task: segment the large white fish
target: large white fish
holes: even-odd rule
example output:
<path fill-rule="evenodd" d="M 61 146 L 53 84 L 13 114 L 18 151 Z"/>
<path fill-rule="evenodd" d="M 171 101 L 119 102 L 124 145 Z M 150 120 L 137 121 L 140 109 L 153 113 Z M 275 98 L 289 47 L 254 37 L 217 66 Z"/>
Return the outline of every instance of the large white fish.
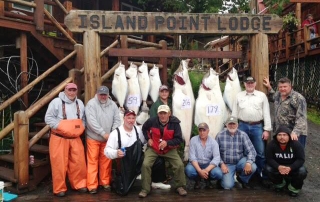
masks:
<path fill-rule="evenodd" d="M 138 114 L 136 119 L 136 123 L 138 126 L 142 126 L 149 117 L 149 109 L 146 102 L 143 102 L 143 105 L 142 105 L 140 113 Z"/>
<path fill-rule="evenodd" d="M 233 69 L 228 73 L 226 81 L 225 90 L 224 88 L 223 98 L 228 108 L 232 111 L 233 103 L 234 103 L 236 99 L 236 95 L 240 92 L 241 92 L 241 88 L 240 83 L 238 76 L 237 71 L 235 68 L 231 68 Z"/>
<path fill-rule="evenodd" d="M 195 116 L 194 123 L 197 125 L 203 122 L 207 123 L 209 127 L 209 135 L 214 138 L 216 137 L 217 133 L 223 129 L 225 120 L 226 120 L 228 115 L 225 103 L 223 99 L 220 87 L 219 80 L 219 76 L 211 67 L 209 71 L 204 77 L 201 84 L 199 90 L 195 105 Z"/>
<path fill-rule="evenodd" d="M 126 76 L 126 72 L 125 67 L 120 61 L 120 63 L 116 70 L 115 70 L 113 79 L 112 84 L 112 93 L 113 95 L 117 100 L 120 108 L 123 108 L 127 94 L 128 86 Z"/>
<path fill-rule="evenodd" d="M 126 76 L 128 84 L 128 92 L 127 96 L 126 103 L 127 108 L 132 110 L 135 111 L 136 115 L 138 113 L 141 102 L 141 96 L 138 78 L 138 72 L 137 67 L 135 64 L 131 63 L 129 67 L 126 71 Z"/>
<path fill-rule="evenodd" d="M 189 144 L 191 135 L 193 119 L 194 104 L 195 102 L 194 96 L 191 84 L 188 73 L 188 64 L 189 60 L 182 60 L 179 67 L 174 74 L 174 85 L 173 83 L 174 90 L 172 96 L 172 103 L 173 115 L 177 117 L 181 121 L 180 125 L 182 130 L 182 135 L 185 141 L 184 157 L 184 161 L 188 161 Z"/>
<path fill-rule="evenodd" d="M 144 62 L 142 62 L 138 69 L 138 78 L 141 94 L 142 100 L 144 103 L 147 99 L 150 87 L 150 79 L 148 73 L 148 67 L 146 63 Z"/>
<path fill-rule="evenodd" d="M 159 69 L 155 64 L 152 69 L 149 72 L 150 83 L 150 87 L 149 94 L 153 102 L 156 102 L 159 96 L 159 89 L 162 84 L 161 81 L 159 73 Z"/>

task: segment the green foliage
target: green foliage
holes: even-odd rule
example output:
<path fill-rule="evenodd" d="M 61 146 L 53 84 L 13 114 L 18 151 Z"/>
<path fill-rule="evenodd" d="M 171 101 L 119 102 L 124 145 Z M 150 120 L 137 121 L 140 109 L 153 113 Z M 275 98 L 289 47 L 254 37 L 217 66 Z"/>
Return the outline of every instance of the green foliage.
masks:
<path fill-rule="evenodd" d="M 194 71 L 189 71 L 189 77 L 191 82 L 194 95 L 195 99 L 196 98 L 198 97 L 198 93 L 200 85 L 202 81 L 202 79 L 205 73 L 204 72 Z"/>
<path fill-rule="evenodd" d="M 290 0 L 268 0 L 266 1 L 265 2 L 266 6 L 270 6 L 269 7 L 270 14 L 271 13 L 279 15 L 282 15 L 283 10 L 284 6 L 290 2 Z"/>
<path fill-rule="evenodd" d="M 318 125 L 320 125 L 320 112 L 314 107 L 309 107 L 307 112 L 307 116 L 308 120 L 309 120 Z"/>
<path fill-rule="evenodd" d="M 283 29 L 293 30 L 297 28 L 300 23 L 300 21 L 295 15 L 295 13 L 291 12 L 290 11 L 287 15 L 283 16 L 282 21 L 283 19 Z"/>

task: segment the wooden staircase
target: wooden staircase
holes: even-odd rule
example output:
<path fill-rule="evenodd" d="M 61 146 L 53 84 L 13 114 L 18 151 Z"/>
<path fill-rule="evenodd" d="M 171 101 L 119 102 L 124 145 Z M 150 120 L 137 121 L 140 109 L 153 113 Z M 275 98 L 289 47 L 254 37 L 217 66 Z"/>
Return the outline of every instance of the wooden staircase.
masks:
<path fill-rule="evenodd" d="M 19 194 L 36 189 L 37 185 L 46 177 L 51 173 L 48 142 L 50 137 L 46 133 L 38 142 L 29 148 L 29 156 L 32 155 L 34 156 L 34 163 L 32 164 L 29 163 L 28 168 L 29 174 L 28 178 L 28 183 L 24 184 L 24 183 L 19 182 L 18 177 L 19 173 L 14 168 L 15 163 L 14 152 L 14 145 L 12 145 L 12 152 L 9 154 L 0 155 L 0 179 L 6 182 L 11 182 L 12 186 L 6 188 L 11 192 Z M 29 139 L 33 138 L 38 132 L 29 132 Z"/>

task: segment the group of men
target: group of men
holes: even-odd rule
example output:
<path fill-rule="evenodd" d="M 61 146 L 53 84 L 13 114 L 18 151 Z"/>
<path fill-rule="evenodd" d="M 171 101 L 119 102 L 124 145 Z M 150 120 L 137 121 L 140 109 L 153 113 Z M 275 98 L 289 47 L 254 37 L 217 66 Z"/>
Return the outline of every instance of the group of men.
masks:
<path fill-rule="evenodd" d="M 244 82 L 245 90 L 237 95 L 232 114 L 225 123 L 226 128 L 219 132 L 215 138 L 208 136 L 210 130 L 206 122 L 198 125 L 199 135 L 192 137 L 190 143 L 189 162 L 185 168 L 177 149 L 183 141 L 179 119 L 171 114 L 168 86 L 162 85 L 159 90 L 159 97 L 150 110 L 150 118 L 143 124 L 142 129 L 135 126 L 136 115 L 134 111 L 128 109 L 124 113 L 124 122 L 121 124 L 117 105 L 109 98 L 109 89 L 105 86 L 98 87 L 97 94 L 84 107 L 83 103 L 76 98 L 78 87 L 72 83 L 67 84 L 64 91 L 60 93 L 58 98 L 54 99 L 49 105 L 45 118 L 46 123 L 51 126 L 51 136 L 49 146 L 52 169 L 53 187 L 54 194 L 58 196 L 64 196 L 67 189 L 65 181 L 67 174 L 71 188 L 83 192 L 97 193 L 99 185 L 110 191 L 112 159 L 123 158 L 127 155 L 119 146 L 120 141 L 123 147 L 128 147 L 139 141 L 147 144 L 141 169 L 142 188 L 138 197 L 143 198 L 150 194 L 152 166 L 158 157 L 162 157 L 171 165 L 174 176 L 174 183 L 177 193 L 182 196 L 187 196 L 185 175 L 195 181 L 194 189 L 200 188 L 200 180 L 204 179 L 209 187 L 212 187 L 210 180 L 217 180 L 219 187 L 230 189 L 235 185 L 235 177 L 245 188 L 249 188 L 249 180 L 255 173 L 262 179 L 270 179 L 277 191 L 281 191 L 287 184 L 290 196 L 297 196 L 307 174 L 304 164 L 304 150 L 307 132 L 306 109 L 306 102 L 303 96 L 293 90 L 289 79 L 285 78 L 280 79 L 278 83 L 278 92 L 274 92 L 267 77 L 263 82 L 275 104 L 275 117 L 272 127 L 267 96 L 262 92 L 255 90 L 256 82 L 253 77 L 247 77 Z M 86 149 L 87 165 L 84 154 L 85 151 L 80 136 L 86 127 Z M 272 130 L 276 133 L 266 149 L 266 142 Z"/>

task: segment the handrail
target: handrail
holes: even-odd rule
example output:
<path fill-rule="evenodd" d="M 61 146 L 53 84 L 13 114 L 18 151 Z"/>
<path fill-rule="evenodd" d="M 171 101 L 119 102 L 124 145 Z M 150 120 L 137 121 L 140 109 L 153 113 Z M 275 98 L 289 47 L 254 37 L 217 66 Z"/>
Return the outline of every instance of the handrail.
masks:
<path fill-rule="evenodd" d="M 127 39 L 128 43 L 132 43 L 140 45 L 149 46 L 158 48 L 162 48 L 162 45 L 157 43 L 150 42 L 146 42 L 141 40 L 131 39 L 133 38 L 129 38 Z"/>
<path fill-rule="evenodd" d="M 71 77 L 69 77 L 66 79 L 52 90 L 31 106 L 25 111 L 27 115 L 28 119 L 29 118 L 35 114 L 39 109 L 53 99 L 57 94 L 63 90 L 66 84 L 72 82 L 73 78 Z M 14 122 L 12 122 L 9 124 L 4 128 L 0 131 L 0 140 L 4 138 L 9 132 L 13 130 L 14 126 Z"/>
<path fill-rule="evenodd" d="M 37 78 L 14 95 L 4 102 L 2 103 L 4 104 L 0 105 L 0 111 L 1 111 L 7 107 L 19 98 L 24 94 L 26 93 L 38 83 L 59 67 L 66 61 L 70 58 L 74 56 L 76 54 L 76 50 L 75 50 L 61 60 L 56 64 L 51 67 Z"/>
<path fill-rule="evenodd" d="M 67 15 L 69 13 L 61 3 L 59 0 L 54 0 L 60 9 Z"/>
<path fill-rule="evenodd" d="M 36 135 L 29 140 L 29 148 L 30 148 L 40 139 L 50 130 L 50 126 L 48 125 L 47 125 L 39 131 Z"/>

